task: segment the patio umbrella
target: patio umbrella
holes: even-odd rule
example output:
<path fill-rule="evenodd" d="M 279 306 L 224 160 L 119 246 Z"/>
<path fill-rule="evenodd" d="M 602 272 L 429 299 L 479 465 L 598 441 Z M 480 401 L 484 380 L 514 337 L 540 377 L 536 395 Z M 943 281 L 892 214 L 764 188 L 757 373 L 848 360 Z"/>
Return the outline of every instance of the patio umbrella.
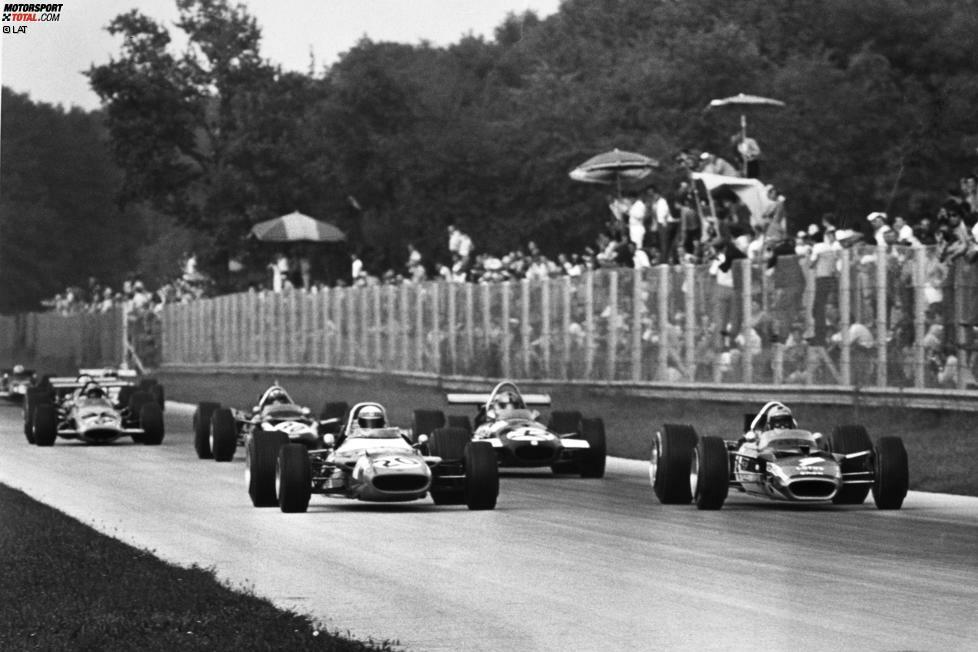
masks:
<path fill-rule="evenodd" d="M 740 110 L 741 114 L 740 118 L 741 136 L 742 140 L 747 137 L 747 111 L 754 108 L 777 108 L 787 106 L 784 102 L 775 99 L 741 93 L 735 96 L 711 100 L 706 109 L 728 107 L 732 107 Z"/>
<path fill-rule="evenodd" d="M 654 168 L 659 167 L 659 162 L 652 158 L 636 153 L 616 149 L 600 154 L 589 159 L 572 170 L 568 175 L 575 181 L 608 185 L 615 184 L 620 195 L 622 180 L 632 181 L 642 179 L 648 176 Z"/>
<path fill-rule="evenodd" d="M 337 242 L 345 240 L 346 236 L 341 230 L 331 224 L 317 220 L 309 216 L 296 211 L 286 215 L 255 224 L 250 231 L 250 235 L 261 241 L 270 242 Z"/>

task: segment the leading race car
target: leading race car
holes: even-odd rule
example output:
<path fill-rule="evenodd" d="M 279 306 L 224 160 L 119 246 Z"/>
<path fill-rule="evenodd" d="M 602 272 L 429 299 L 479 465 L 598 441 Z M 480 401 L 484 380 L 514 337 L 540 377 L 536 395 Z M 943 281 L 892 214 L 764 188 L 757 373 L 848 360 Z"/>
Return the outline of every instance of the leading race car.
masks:
<path fill-rule="evenodd" d="M 248 436 L 246 444 L 246 480 L 250 497 L 255 507 L 278 506 L 284 512 L 306 512 L 312 493 L 371 502 L 398 502 L 418 500 L 430 495 L 436 504 L 465 504 L 470 510 L 490 510 L 495 508 L 499 489 L 498 470 L 494 453 L 487 443 L 470 441 L 469 435 L 443 431 L 434 433 L 430 439 L 423 434 L 416 443 L 411 441 L 410 432 L 389 425 L 384 407 L 378 403 L 364 402 L 354 406 L 337 434 L 325 434 L 318 440 L 289 441 L 284 432 L 257 429 Z M 419 449 L 427 445 L 430 454 L 424 456 Z"/>
<path fill-rule="evenodd" d="M 20 401 L 25 398 L 28 390 L 37 384 L 37 377 L 36 372 L 32 369 L 28 369 L 21 365 L 14 365 L 13 367 L 0 370 L 0 398 L 4 398 L 16 401 Z"/>
<path fill-rule="evenodd" d="M 874 445 L 863 425 L 838 426 L 830 438 L 798 427 L 790 410 L 781 402 L 769 402 L 755 415 L 746 415 L 745 434 L 735 441 L 710 436 L 699 437 L 690 425 L 667 424 L 654 437 L 649 474 L 654 493 L 663 504 L 695 503 L 699 509 L 721 509 L 731 487 L 752 496 L 793 503 L 840 504 L 862 504 L 871 490 L 878 509 L 900 509 L 907 493 L 909 480 L 907 453 L 900 437 L 882 436 Z"/>
<path fill-rule="evenodd" d="M 309 408 L 298 405 L 280 385 L 274 383 L 260 395 L 256 404 L 246 410 L 223 407 L 217 402 L 200 402 L 193 415 L 194 445 L 199 459 L 213 459 L 219 462 L 232 461 L 237 446 L 244 446 L 247 436 L 260 431 L 284 434 L 290 442 L 317 443 L 322 434 L 338 431 L 340 420 L 349 409 L 345 402 L 327 402 L 318 420 L 313 417 Z"/>
<path fill-rule="evenodd" d="M 76 377 L 51 377 L 45 386 L 28 393 L 29 410 L 25 408 L 25 414 L 29 414 L 30 422 L 24 425 L 28 441 L 39 446 L 52 446 L 57 438 L 78 439 L 90 443 L 107 443 L 129 435 L 135 442 L 150 445 L 160 445 L 164 437 L 163 411 L 152 393 L 138 390 L 130 380 L 103 376 L 98 378 L 83 373 Z"/>
<path fill-rule="evenodd" d="M 416 410 L 414 414 L 414 435 L 430 434 L 447 425 L 452 430 L 463 431 L 475 441 L 489 443 L 496 452 L 501 467 L 549 467 L 556 473 L 578 473 L 585 478 L 599 478 L 604 476 L 606 460 L 606 444 L 604 424 L 600 418 L 583 418 L 579 411 L 553 411 L 546 425 L 538 421 L 539 413 L 530 407 L 551 405 L 550 395 L 544 394 L 522 394 L 513 382 L 499 382 L 489 394 L 448 393 L 447 400 L 450 404 L 465 404 L 478 406 L 473 429 L 467 416 L 449 416 L 446 422 L 445 414 L 438 410 Z"/>

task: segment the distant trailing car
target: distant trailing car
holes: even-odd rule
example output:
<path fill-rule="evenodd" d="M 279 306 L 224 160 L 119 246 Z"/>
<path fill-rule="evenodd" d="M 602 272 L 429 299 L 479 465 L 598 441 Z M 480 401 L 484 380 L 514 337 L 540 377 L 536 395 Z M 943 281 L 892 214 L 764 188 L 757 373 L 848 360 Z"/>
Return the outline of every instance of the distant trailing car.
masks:
<path fill-rule="evenodd" d="M 0 398 L 5 398 L 17 401 L 22 401 L 26 396 L 28 389 L 37 385 L 37 377 L 34 370 L 25 368 L 23 365 L 16 365 L 12 367 L 0 370 Z"/>
<path fill-rule="evenodd" d="M 153 393 L 140 389 L 135 383 L 135 379 L 91 375 L 84 368 L 78 377 L 51 377 L 41 386 L 29 390 L 25 406 L 25 434 L 29 442 L 41 446 L 52 446 L 57 438 L 77 439 L 90 443 L 107 443 L 129 435 L 135 442 L 150 445 L 160 445 L 164 437 L 164 427 L 162 409 Z"/>
<path fill-rule="evenodd" d="M 900 509 L 907 493 L 909 477 L 907 453 L 899 436 L 881 436 L 874 445 L 863 425 L 838 426 L 830 438 L 798 427 L 789 409 L 780 402 L 770 402 L 756 415 L 746 415 L 745 434 L 734 441 L 711 436 L 700 437 L 690 425 L 667 424 L 654 436 L 649 474 L 654 492 L 663 504 L 695 503 L 699 509 L 721 509 L 731 487 L 752 496 L 793 503 L 862 504 L 871 490 L 878 509 Z"/>
<path fill-rule="evenodd" d="M 551 397 L 546 394 L 522 394 L 513 382 L 499 382 L 490 393 L 449 393 L 446 400 L 451 404 L 464 404 L 478 406 L 473 422 L 466 416 L 448 416 L 438 410 L 415 410 L 413 433 L 432 436 L 447 425 L 450 431 L 464 431 L 473 441 L 489 443 L 497 455 L 501 467 L 549 467 L 556 473 L 577 473 L 586 478 L 603 478 L 606 462 L 606 440 L 603 420 L 599 418 L 584 418 L 579 411 L 553 411 L 546 425 L 538 420 L 539 413 L 530 407 L 551 405 Z"/>
<path fill-rule="evenodd" d="M 465 504 L 471 510 L 494 510 L 499 490 L 498 470 L 494 453 L 487 443 L 471 441 L 465 433 L 442 433 L 429 439 L 423 435 L 414 443 L 410 438 L 410 432 L 390 425 L 384 407 L 378 403 L 366 402 L 355 404 L 337 434 L 324 434 L 318 442 L 306 439 L 291 442 L 285 432 L 257 429 L 246 440 L 246 475 L 249 494 L 255 507 L 278 506 L 285 512 L 306 512 L 312 493 L 370 502 L 400 502 L 418 500 L 430 495 L 436 504 Z M 427 445 L 429 454 L 422 454 L 419 449 Z"/>
<path fill-rule="evenodd" d="M 274 383 L 262 393 L 256 404 L 246 410 L 223 407 L 217 402 L 200 402 L 193 415 L 194 445 L 199 459 L 214 459 L 220 462 L 232 461 L 237 446 L 244 446 L 247 436 L 259 431 L 285 434 L 290 442 L 318 442 L 322 434 L 339 430 L 339 422 L 349 409 L 345 402 L 327 403 L 318 419 L 313 416 L 309 408 L 298 405 L 280 385 Z"/>

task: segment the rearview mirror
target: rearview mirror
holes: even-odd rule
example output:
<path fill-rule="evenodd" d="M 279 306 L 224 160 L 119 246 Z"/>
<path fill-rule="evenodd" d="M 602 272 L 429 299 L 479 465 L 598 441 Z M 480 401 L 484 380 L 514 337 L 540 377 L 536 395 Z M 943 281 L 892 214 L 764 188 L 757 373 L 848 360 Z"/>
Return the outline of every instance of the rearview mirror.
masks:
<path fill-rule="evenodd" d="M 744 439 L 749 442 L 752 442 L 757 440 L 757 433 L 752 430 L 751 430 L 744 434 Z"/>
<path fill-rule="evenodd" d="M 311 413 L 309 408 L 308 407 L 305 407 L 301 408 L 301 413 L 303 416 L 307 416 Z"/>
<path fill-rule="evenodd" d="M 335 439 L 334 435 L 330 434 L 324 434 L 323 437 L 323 441 L 324 447 L 329 448 L 334 447 L 335 443 Z"/>

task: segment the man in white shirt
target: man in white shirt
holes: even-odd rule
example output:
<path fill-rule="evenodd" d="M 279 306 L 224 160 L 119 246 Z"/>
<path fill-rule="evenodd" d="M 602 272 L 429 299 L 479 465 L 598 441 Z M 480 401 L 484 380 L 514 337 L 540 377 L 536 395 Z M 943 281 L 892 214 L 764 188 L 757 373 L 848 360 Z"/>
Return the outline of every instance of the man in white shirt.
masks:
<path fill-rule="evenodd" d="M 874 231 L 873 235 L 876 245 L 888 245 L 896 239 L 892 229 L 887 223 L 887 217 L 886 213 L 873 211 L 867 216 L 867 220 L 871 223 Z"/>

